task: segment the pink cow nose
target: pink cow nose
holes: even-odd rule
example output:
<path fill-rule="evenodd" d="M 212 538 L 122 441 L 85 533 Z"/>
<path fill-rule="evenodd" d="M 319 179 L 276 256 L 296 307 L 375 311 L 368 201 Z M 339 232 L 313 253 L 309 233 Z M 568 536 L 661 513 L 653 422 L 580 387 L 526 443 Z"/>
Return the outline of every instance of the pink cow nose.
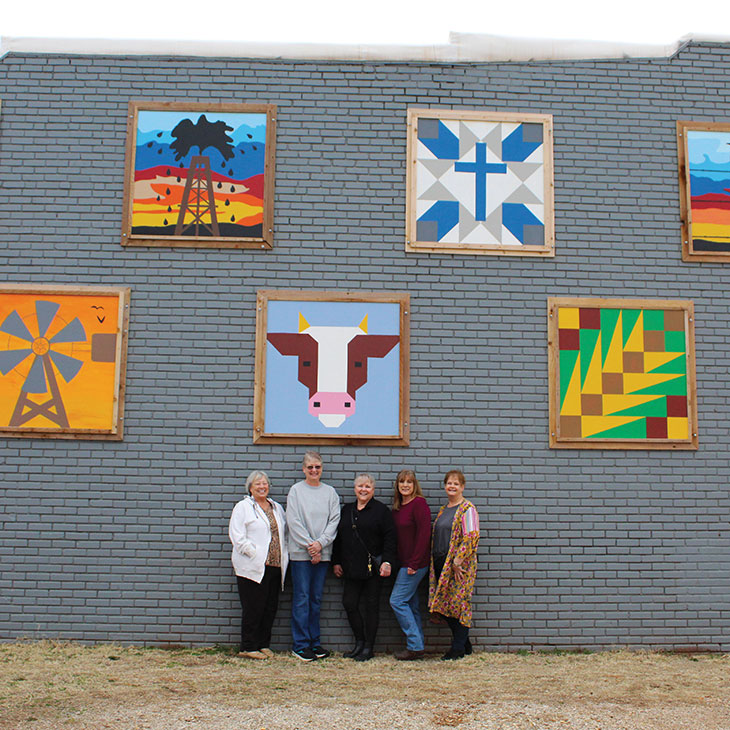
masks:
<path fill-rule="evenodd" d="M 324 392 L 320 391 L 310 398 L 309 403 L 309 413 L 318 418 L 321 423 L 326 427 L 331 428 L 336 428 L 343 424 L 345 419 L 355 412 L 355 401 L 350 395 L 345 392 Z"/>

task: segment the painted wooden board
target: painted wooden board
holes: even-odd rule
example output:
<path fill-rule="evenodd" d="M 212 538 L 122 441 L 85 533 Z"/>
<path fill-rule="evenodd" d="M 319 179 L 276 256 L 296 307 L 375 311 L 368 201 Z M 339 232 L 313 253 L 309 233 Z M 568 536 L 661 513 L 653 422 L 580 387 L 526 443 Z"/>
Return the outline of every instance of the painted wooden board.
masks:
<path fill-rule="evenodd" d="M 730 123 L 721 123 L 677 121 L 680 194 L 680 205 L 682 224 L 682 256 L 684 261 L 730 262 Z"/>
<path fill-rule="evenodd" d="M 128 116 L 122 245 L 251 248 L 271 248 L 273 244 L 274 166 L 276 111 L 275 105 L 178 103 L 174 102 L 130 102 Z"/>
<path fill-rule="evenodd" d="M 122 439 L 123 430 L 124 384 L 130 289 L 121 288 L 78 286 L 0 285 L 0 436 L 42 438 Z"/>
<path fill-rule="evenodd" d="M 256 357 L 254 419 L 254 442 L 324 444 L 407 445 L 409 440 L 409 295 L 402 293 L 379 293 L 323 291 L 259 291 L 257 299 Z"/>
<path fill-rule="evenodd" d="M 549 298 L 548 305 L 549 391 L 550 411 L 550 448 L 625 449 L 698 449 L 694 340 L 694 307 L 691 301 L 570 298 Z"/>
<path fill-rule="evenodd" d="M 408 109 L 406 251 L 533 256 L 554 256 L 552 119 L 551 115 L 432 109 Z"/>

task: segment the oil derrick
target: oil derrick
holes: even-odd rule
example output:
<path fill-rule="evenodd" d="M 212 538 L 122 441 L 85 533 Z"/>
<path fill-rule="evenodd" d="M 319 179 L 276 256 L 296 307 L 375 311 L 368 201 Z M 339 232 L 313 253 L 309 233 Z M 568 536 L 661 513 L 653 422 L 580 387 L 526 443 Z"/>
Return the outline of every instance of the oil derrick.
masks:
<path fill-rule="evenodd" d="M 217 220 L 209 156 L 198 155 L 191 158 L 190 164 L 175 230 L 175 235 L 180 236 L 194 226 L 195 230 L 195 236 L 199 236 L 201 227 L 210 235 L 216 237 L 220 236 L 219 228 Z M 192 219 L 185 225 L 185 217 L 188 212 L 192 215 Z"/>

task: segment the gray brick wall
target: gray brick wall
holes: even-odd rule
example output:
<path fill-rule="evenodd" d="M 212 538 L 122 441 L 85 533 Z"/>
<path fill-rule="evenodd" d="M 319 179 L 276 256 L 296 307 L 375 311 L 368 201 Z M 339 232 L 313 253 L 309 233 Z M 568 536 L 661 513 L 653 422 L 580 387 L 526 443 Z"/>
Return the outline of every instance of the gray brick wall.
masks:
<path fill-rule="evenodd" d="M 727 348 L 730 329 L 725 265 L 681 263 L 675 119 L 726 120 L 730 115 L 729 46 L 693 42 L 672 59 L 486 64 L 369 63 L 10 55 L 0 60 L 0 281 L 124 285 L 132 287 L 125 435 L 123 443 L 0 439 L 0 639 L 55 637 L 93 641 L 234 643 L 238 633 L 238 609 L 226 531 L 228 516 L 249 470 L 261 466 L 273 477 L 273 495 L 281 500 L 299 474 L 300 447 L 252 444 L 255 291 L 260 288 L 351 288 L 410 291 L 412 299 L 411 447 L 323 447 L 327 480 L 349 499 L 352 476 L 362 468 L 377 473 L 384 497 L 398 468 L 415 467 L 434 509 L 441 501 L 441 479 L 447 467 L 461 467 L 468 476 L 467 494 L 480 510 L 483 528 L 475 606 L 475 643 L 486 648 L 639 646 L 730 648 Z M 548 450 L 546 299 L 551 295 L 691 298 L 695 302 L 700 449 L 697 453 L 562 451 Z M 275 247 L 272 251 L 120 247 L 126 111 L 128 99 L 265 102 L 278 104 Z M 554 114 L 557 258 L 551 259 L 404 254 L 406 107 L 430 105 Z M 350 640 L 335 579 L 326 586 L 323 626 L 326 645 L 344 648 Z M 383 613 L 380 648 L 401 646 L 400 634 L 388 609 Z M 289 644 L 287 589 L 276 625 L 276 647 Z M 429 645 L 443 643 L 446 631 L 429 627 Z"/>

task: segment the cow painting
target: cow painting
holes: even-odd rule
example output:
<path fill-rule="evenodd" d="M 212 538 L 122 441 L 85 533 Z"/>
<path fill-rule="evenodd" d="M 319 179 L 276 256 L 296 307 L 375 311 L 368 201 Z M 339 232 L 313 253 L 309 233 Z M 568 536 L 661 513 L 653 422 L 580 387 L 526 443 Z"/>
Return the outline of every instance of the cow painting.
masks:
<path fill-rule="evenodd" d="M 268 333 L 267 339 L 282 356 L 298 357 L 298 379 L 309 391 L 308 412 L 319 420 L 326 428 L 335 429 L 343 425 L 346 419 L 356 413 L 356 393 L 368 380 L 368 359 L 373 358 L 384 358 L 400 341 L 399 335 L 381 334 L 368 334 L 368 315 L 359 324 L 350 326 L 328 325 L 311 325 L 300 312 L 298 333 L 286 332 Z"/>

